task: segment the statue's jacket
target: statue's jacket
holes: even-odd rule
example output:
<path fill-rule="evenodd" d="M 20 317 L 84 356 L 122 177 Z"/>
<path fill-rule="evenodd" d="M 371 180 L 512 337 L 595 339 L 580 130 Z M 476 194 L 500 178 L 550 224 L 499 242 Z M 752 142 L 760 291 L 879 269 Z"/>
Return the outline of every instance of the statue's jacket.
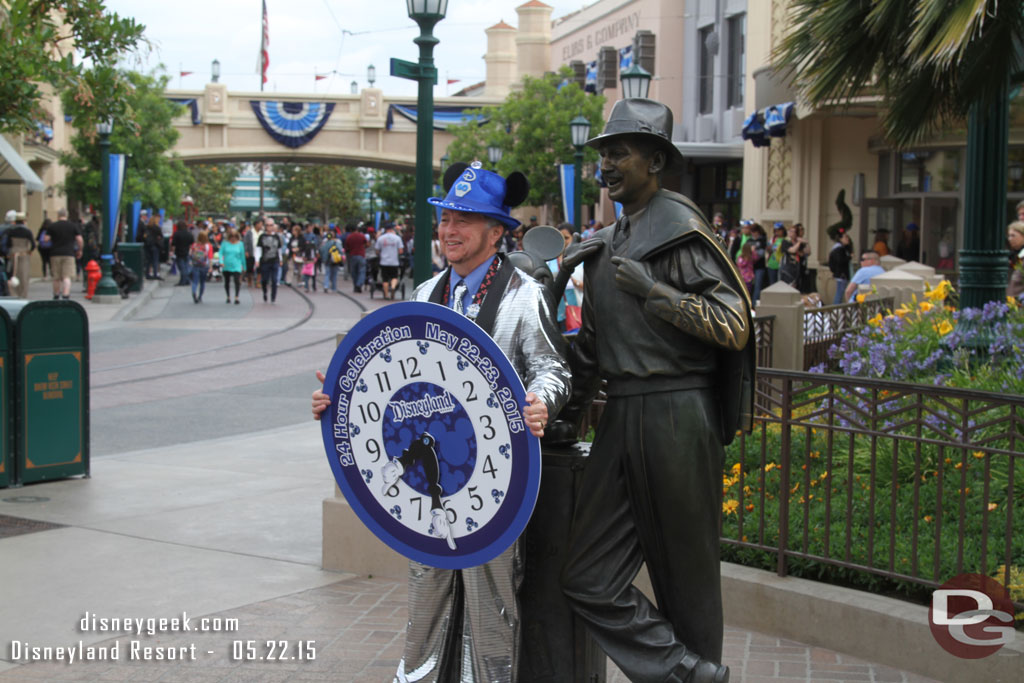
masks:
<path fill-rule="evenodd" d="M 595 394 L 601 379 L 607 379 L 609 397 L 711 387 L 719 401 L 723 444 L 730 443 L 738 430 L 751 427 L 755 350 L 750 298 L 737 270 L 698 208 L 682 195 L 661 189 L 643 210 L 629 217 L 629 239 L 613 248 L 614 225 L 597 232 L 594 238 L 604 240 L 605 247 L 585 262 L 583 325 L 576 339 L 570 359 L 573 375 L 573 394 L 570 411 L 584 405 Z M 644 299 L 618 288 L 615 281 L 616 265 L 610 260 L 614 255 L 642 262 L 656 283 Z"/>

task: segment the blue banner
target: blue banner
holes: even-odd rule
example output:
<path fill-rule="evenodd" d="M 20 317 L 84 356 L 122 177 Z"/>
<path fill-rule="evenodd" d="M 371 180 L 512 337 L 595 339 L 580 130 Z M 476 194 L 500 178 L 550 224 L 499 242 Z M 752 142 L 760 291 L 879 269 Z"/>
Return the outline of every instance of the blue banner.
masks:
<path fill-rule="evenodd" d="M 488 117 L 481 115 L 471 115 L 467 113 L 471 110 L 460 107 L 435 106 L 433 112 L 433 128 L 437 130 L 445 130 L 450 126 L 458 126 L 473 123 L 482 124 L 488 121 Z M 411 121 L 416 122 L 418 115 L 416 106 L 403 106 L 391 104 L 388 109 L 386 117 L 386 129 L 391 130 L 394 123 L 394 112 L 398 113 Z"/>
<path fill-rule="evenodd" d="M 139 221 L 141 210 L 141 200 L 136 199 L 132 202 L 131 209 L 131 230 L 128 241 L 137 241 L 139 234 Z"/>
<path fill-rule="evenodd" d="M 574 202 L 575 196 L 575 164 L 560 164 L 559 169 L 559 175 L 561 183 L 562 199 L 565 221 L 570 222 L 574 222 L 575 212 L 575 206 Z"/>
<path fill-rule="evenodd" d="M 633 48 L 631 44 L 619 50 L 620 60 L 620 65 L 619 63 L 620 70 L 625 70 L 631 66 L 633 62 Z"/>
<path fill-rule="evenodd" d="M 263 129 L 279 143 L 292 148 L 300 147 L 313 139 L 326 123 L 334 108 L 334 103 L 304 102 L 276 102 L 251 100 L 250 104 Z"/>
<path fill-rule="evenodd" d="M 109 240 L 108 244 L 113 245 L 115 241 L 116 230 L 120 213 L 120 201 L 124 182 L 125 154 L 109 154 L 109 181 L 107 203 L 112 209 L 109 215 L 103 217 Z M 103 254 L 103 260 L 112 261 L 112 254 Z"/>

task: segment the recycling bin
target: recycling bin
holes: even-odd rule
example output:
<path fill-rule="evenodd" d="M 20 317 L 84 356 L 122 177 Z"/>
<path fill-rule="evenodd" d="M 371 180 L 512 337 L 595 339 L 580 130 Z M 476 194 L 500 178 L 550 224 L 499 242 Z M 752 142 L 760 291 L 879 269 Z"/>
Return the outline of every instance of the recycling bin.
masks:
<path fill-rule="evenodd" d="M 16 430 L 14 424 L 14 413 L 12 409 L 13 393 L 13 361 L 14 327 L 11 316 L 5 306 L 0 306 L 0 489 L 10 486 L 16 481 L 15 472 L 14 437 Z M 22 300 L 4 300 L 3 304 L 19 310 L 26 303 Z"/>
<path fill-rule="evenodd" d="M 133 242 L 131 243 L 119 243 L 117 249 L 119 255 L 123 264 L 134 272 L 137 277 L 129 288 L 129 292 L 141 292 L 144 278 L 144 255 L 142 243 Z"/>
<path fill-rule="evenodd" d="M 14 321 L 13 369 L 13 401 L 4 401 L 5 410 L 13 410 L 15 466 L 16 481 L 21 484 L 89 474 L 89 370 L 88 317 L 80 304 L 68 300 L 2 303 Z M 13 303 L 24 304 L 16 313 L 9 307 Z"/>

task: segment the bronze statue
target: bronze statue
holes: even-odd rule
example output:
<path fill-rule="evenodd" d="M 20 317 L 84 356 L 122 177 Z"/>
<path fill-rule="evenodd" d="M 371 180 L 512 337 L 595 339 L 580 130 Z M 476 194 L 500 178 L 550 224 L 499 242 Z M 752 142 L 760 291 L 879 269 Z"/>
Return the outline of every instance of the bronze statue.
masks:
<path fill-rule="evenodd" d="M 586 258 L 582 326 L 570 355 L 574 390 L 564 417 L 575 419 L 593 397 L 602 378 L 607 380 L 608 399 L 583 476 L 562 582 L 564 594 L 602 648 L 632 681 L 728 682 L 729 668 L 720 665 L 723 635 L 718 528 L 724 449 L 739 429 L 750 429 L 754 356 L 750 299 L 740 276 L 703 215 L 687 197 L 660 188 L 660 174 L 683 161 L 670 139 L 673 115 L 665 105 L 646 99 L 625 99 L 615 105 L 603 133 L 586 143 L 601 153 L 601 171 L 611 198 L 624 206 L 621 219 L 594 236 L 604 247 Z M 647 563 L 658 608 L 631 584 L 643 562 Z"/>

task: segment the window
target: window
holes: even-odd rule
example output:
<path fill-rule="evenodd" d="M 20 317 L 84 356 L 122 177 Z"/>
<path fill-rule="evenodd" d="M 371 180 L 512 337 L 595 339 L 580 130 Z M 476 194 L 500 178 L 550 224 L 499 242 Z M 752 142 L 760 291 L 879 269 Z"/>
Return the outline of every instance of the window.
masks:
<path fill-rule="evenodd" d="M 714 32 L 714 25 L 709 26 L 699 29 L 698 33 L 700 56 L 699 66 L 700 70 L 699 81 L 699 114 L 708 114 L 712 112 L 713 90 L 714 80 L 713 76 L 714 70 L 714 57 L 717 50 L 717 36 Z"/>
<path fill-rule="evenodd" d="M 961 150 L 926 150 L 922 151 L 902 153 L 898 157 L 898 192 L 957 192 L 960 188 L 960 170 Z"/>
<path fill-rule="evenodd" d="M 743 106 L 744 83 L 745 77 L 745 14 L 740 14 L 727 19 L 728 50 L 727 57 L 727 106 L 731 108 Z"/>

